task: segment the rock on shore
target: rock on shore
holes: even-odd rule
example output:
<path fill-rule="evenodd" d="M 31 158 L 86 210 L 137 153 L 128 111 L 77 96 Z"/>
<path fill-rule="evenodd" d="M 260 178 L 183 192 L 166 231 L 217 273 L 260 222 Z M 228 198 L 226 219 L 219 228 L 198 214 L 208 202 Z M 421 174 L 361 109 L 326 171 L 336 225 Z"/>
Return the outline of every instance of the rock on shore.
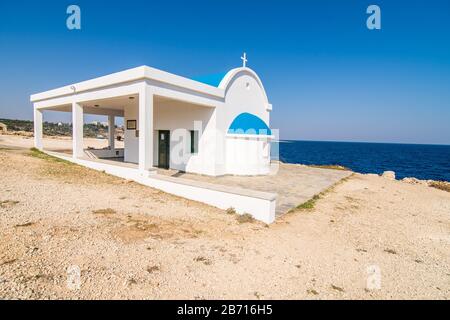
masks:
<path fill-rule="evenodd" d="M 393 171 L 384 171 L 382 175 L 382 177 L 386 178 L 390 180 L 395 180 L 395 172 Z"/>
<path fill-rule="evenodd" d="M 412 177 L 406 177 L 400 180 L 401 181 L 409 184 L 420 185 L 431 187 L 445 191 L 450 192 L 450 182 L 445 181 L 427 180 L 423 180 Z M 384 171 L 380 176 L 389 180 L 395 180 L 396 175 L 394 171 Z M 367 174 L 370 175 L 374 175 L 372 174 Z"/>

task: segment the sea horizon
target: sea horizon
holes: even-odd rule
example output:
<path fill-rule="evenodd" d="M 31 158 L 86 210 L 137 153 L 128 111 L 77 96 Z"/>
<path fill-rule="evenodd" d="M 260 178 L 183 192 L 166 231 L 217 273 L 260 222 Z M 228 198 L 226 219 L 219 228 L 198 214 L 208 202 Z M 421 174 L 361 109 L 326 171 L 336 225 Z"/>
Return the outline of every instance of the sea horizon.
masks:
<path fill-rule="evenodd" d="M 426 145 L 435 146 L 450 146 L 450 142 L 449 144 L 435 143 L 423 143 L 401 142 L 383 142 L 361 141 L 353 141 L 331 140 L 315 140 L 295 139 L 281 139 L 274 142 L 283 142 L 281 143 L 288 142 L 317 142 L 322 143 L 320 142 L 328 143 L 326 142 L 335 143 L 349 143 L 370 144 L 386 144 L 405 145 L 423 145 L 428 146 Z"/>
<path fill-rule="evenodd" d="M 355 172 L 366 174 L 370 173 L 381 174 L 385 171 L 394 171 L 398 180 L 409 177 L 425 180 L 450 181 L 450 145 L 434 144 L 367 142 L 325 141 L 301 140 L 281 140 L 278 144 L 278 156 L 276 147 L 272 153 L 272 158 L 288 163 L 311 165 L 339 165 L 350 169 Z"/>

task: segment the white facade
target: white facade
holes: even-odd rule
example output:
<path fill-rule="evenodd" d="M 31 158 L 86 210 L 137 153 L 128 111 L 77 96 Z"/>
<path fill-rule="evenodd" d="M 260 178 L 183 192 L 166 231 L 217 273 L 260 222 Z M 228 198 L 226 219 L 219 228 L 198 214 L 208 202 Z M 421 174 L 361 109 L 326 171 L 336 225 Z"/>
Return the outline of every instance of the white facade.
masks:
<path fill-rule="evenodd" d="M 272 135 L 269 128 L 270 112 L 272 108 L 260 79 L 255 72 L 247 67 L 232 69 L 217 81 L 197 81 L 145 66 L 132 69 L 48 91 L 32 95 L 31 100 L 34 105 L 35 135 L 35 147 L 42 150 L 42 111 L 49 110 L 72 112 L 73 134 L 73 158 L 80 159 L 87 156 L 83 143 L 83 114 L 108 115 L 109 128 L 113 128 L 116 116 L 124 117 L 124 150 L 116 150 L 114 146 L 114 130 L 110 130 L 108 137 L 110 148 L 101 152 L 92 152 L 103 157 L 123 157 L 123 161 L 138 164 L 140 172 L 145 175 L 155 167 L 162 166 L 177 170 L 215 176 L 227 174 L 246 175 L 268 174 L 270 169 L 270 142 Z M 170 137 L 168 151 L 165 145 L 166 132 Z M 191 133 L 194 138 L 194 153 L 191 152 Z M 167 166 L 163 161 L 167 158 Z"/>

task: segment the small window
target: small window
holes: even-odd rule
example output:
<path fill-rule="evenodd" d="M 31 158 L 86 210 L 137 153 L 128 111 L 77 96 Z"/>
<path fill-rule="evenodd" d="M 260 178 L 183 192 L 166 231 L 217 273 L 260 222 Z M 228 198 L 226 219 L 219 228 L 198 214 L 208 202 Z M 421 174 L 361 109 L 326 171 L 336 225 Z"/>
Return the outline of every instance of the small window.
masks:
<path fill-rule="evenodd" d="M 190 153 L 193 154 L 197 154 L 198 152 L 198 131 L 194 130 L 191 130 L 190 133 Z"/>

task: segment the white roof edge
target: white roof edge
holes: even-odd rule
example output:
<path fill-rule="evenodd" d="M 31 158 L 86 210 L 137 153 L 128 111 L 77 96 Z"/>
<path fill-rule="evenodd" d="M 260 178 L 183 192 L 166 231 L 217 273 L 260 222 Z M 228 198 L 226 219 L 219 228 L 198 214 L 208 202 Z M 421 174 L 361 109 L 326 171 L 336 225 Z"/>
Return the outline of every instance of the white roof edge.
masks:
<path fill-rule="evenodd" d="M 153 79 L 162 82 L 171 84 L 176 86 L 186 88 L 195 91 L 205 93 L 216 96 L 220 97 L 224 97 L 224 90 L 210 85 L 199 82 L 195 80 L 184 77 L 148 66 L 144 66 L 145 70 L 145 78 L 149 79 Z"/>
<path fill-rule="evenodd" d="M 224 97 L 224 90 L 177 75 L 144 65 L 142 66 L 118 72 L 92 79 L 68 85 L 47 91 L 30 95 L 30 101 L 35 102 L 74 94 L 73 87 L 76 89 L 76 93 L 100 88 L 118 84 L 147 79 L 154 80 L 165 83 L 218 97 Z"/>

